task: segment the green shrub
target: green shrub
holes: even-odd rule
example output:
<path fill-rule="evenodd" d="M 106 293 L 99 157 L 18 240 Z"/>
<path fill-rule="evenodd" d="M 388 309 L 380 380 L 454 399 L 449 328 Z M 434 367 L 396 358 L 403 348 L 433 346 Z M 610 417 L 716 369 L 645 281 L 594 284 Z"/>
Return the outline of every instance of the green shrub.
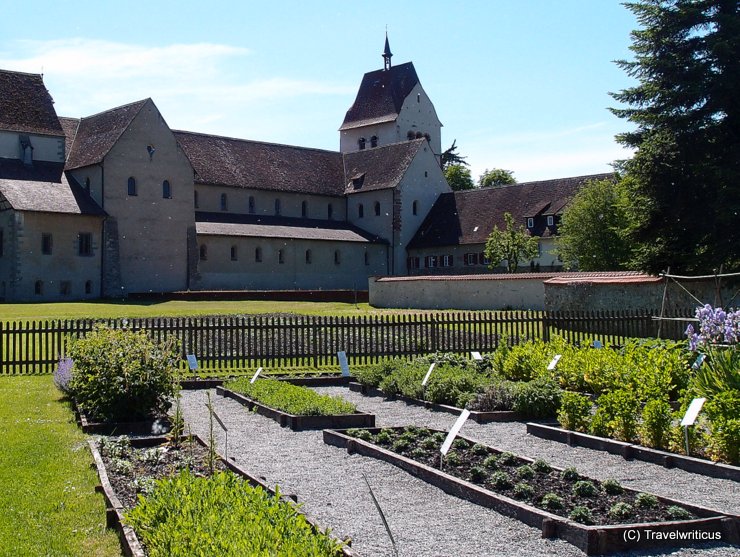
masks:
<path fill-rule="evenodd" d="M 546 344 L 540 340 L 537 340 L 516 345 L 509 349 L 503 364 L 501 372 L 503 376 L 507 379 L 515 381 L 529 381 L 544 374 L 552 356 L 548 356 L 548 350 Z"/>
<path fill-rule="evenodd" d="M 597 401 L 597 409 L 591 422 L 591 434 L 606 437 L 612 437 L 621 441 L 632 442 L 636 437 L 639 403 L 633 391 L 623 389 L 602 394 Z"/>
<path fill-rule="evenodd" d="M 609 495 L 618 495 L 623 493 L 624 489 L 618 481 L 614 479 L 607 479 L 600 484 L 605 493 Z"/>
<path fill-rule="evenodd" d="M 455 467 L 460 466 L 461 462 L 461 458 L 457 453 L 453 451 L 449 451 L 445 457 L 444 462 L 448 465 Z"/>
<path fill-rule="evenodd" d="M 534 494 L 534 488 L 530 485 L 524 482 L 520 482 L 515 485 L 513 490 L 513 494 L 516 499 L 525 500 L 531 499 Z"/>
<path fill-rule="evenodd" d="M 476 397 L 470 404 L 470 409 L 481 411 L 513 411 L 515 404 L 517 388 L 518 383 L 506 380 L 496 380 L 491 383 L 480 393 Z"/>
<path fill-rule="evenodd" d="M 594 520 L 591 511 L 587 507 L 583 506 L 575 506 L 569 514 L 569 518 L 574 521 L 582 524 L 589 525 L 594 525 Z"/>
<path fill-rule="evenodd" d="M 177 340 L 171 339 L 159 344 L 148 337 L 144 331 L 118 330 L 98 326 L 84 338 L 71 340 L 66 354 L 74 361 L 73 375 L 69 387 L 73 397 L 79 406 L 94 419 L 113 422 L 136 421 L 154 418 L 166 414 L 179 388 L 178 355 Z"/>
<path fill-rule="evenodd" d="M 365 429 L 355 428 L 350 428 L 352 429 L 347 429 L 345 433 L 350 436 L 363 440 L 368 441 L 372 441 L 373 435 L 369 431 Z"/>
<path fill-rule="evenodd" d="M 658 506 L 659 502 L 656 496 L 648 493 L 638 493 L 635 498 L 635 505 L 640 508 L 646 509 L 650 508 L 654 508 Z"/>
<path fill-rule="evenodd" d="M 443 404 L 464 407 L 475 398 L 476 394 L 484 389 L 489 380 L 486 376 L 479 373 L 472 367 L 464 367 L 444 363 L 436 365 L 426 386 L 425 399 L 436 404 Z"/>
<path fill-rule="evenodd" d="M 422 440 L 420 444 L 421 447 L 427 450 L 432 450 L 437 449 L 441 446 L 431 435 Z"/>
<path fill-rule="evenodd" d="M 525 480 L 532 479 L 535 474 L 534 470 L 531 466 L 527 465 L 522 465 L 516 469 L 515 473 L 518 479 Z"/>
<path fill-rule="evenodd" d="M 576 468 L 574 467 L 567 467 L 561 472 L 560 476 L 562 480 L 574 482 L 579 480 L 580 476 Z"/>
<path fill-rule="evenodd" d="M 392 373 L 396 366 L 403 362 L 399 359 L 395 359 L 391 360 L 386 360 L 373 366 L 353 368 L 353 376 L 363 385 L 371 387 L 378 387 L 384 377 Z"/>
<path fill-rule="evenodd" d="M 673 418 L 672 410 L 669 403 L 662 399 L 654 399 L 648 401 L 645 405 L 642 412 L 642 420 L 639 429 L 641 443 L 647 446 L 662 449 L 667 447 L 668 434 Z"/>
<path fill-rule="evenodd" d="M 427 453 L 424 449 L 420 447 L 416 447 L 411 451 L 410 456 L 414 459 L 421 459 L 425 457 Z"/>
<path fill-rule="evenodd" d="M 387 445 L 391 443 L 392 436 L 390 432 L 386 430 L 382 430 L 376 434 L 375 439 L 375 443 L 381 445 Z"/>
<path fill-rule="evenodd" d="M 575 483 L 573 487 L 572 492 L 576 495 L 580 497 L 593 497 L 598 494 L 598 490 L 596 486 L 590 481 L 584 480 L 580 480 Z"/>
<path fill-rule="evenodd" d="M 491 455 L 484 459 L 483 464 L 486 468 L 494 470 L 494 469 L 498 468 L 498 457 L 495 455 Z"/>
<path fill-rule="evenodd" d="M 452 446 L 452 448 L 460 450 L 464 450 L 468 449 L 471 445 L 470 444 L 467 440 L 461 438 L 457 438 L 453 441 Z"/>
<path fill-rule="evenodd" d="M 692 520 L 694 517 L 694 515 L 686 509 L 678 506 L 673 505 L 666 508 L 666 515 L 670 521 L 688 520 Z"/>
<path fill-rule="evenodd" d="M 498 455 L 498 463 L 501 465 L 508 466 L 516 464 L 518 460 L 516 456 L 510 452 L 503 452 Z"/>
<path fill-rule="evenodd" d="M 338 415 L 351 414 L 356 411 L 356 406 L 339 397 L 321 395 L 309 388 L 271 379 L 261 379 L 250 384 L 250 378 L 244 377 L 227 382 L 225 387 L 271 407 L 293 415 Z"/>
<path fill-rule="evenodd" d="M 471 452 L 476 455 L 479 456 L 485 456 L 489 454 L 489 450 L 486 446 L 481 444 L 475 443 L 471 448 Z"/>
<path fill-rule="evenodd" d="M 559 510 L 564 508 L 564 503 L 563 499 L 554 493 L 549 493 L 544 495 L 541 501 L 541 505 L 544 509 L 553 511 L 555 510 Z"/>
<path fill-rule="evenodd" d="M 611 518 L 618 520 L 623 520 L 629 518 L 633 513 L 633 508 L 630 504 L 623 502 L 618 502 L 609 509 L 608 514 Z"/>
<path fill-rule="evenodd" d="M 515 396 L 513 410 L 521 414 L 526 418 L 535 419 L 545 418 L 555 416 L 561 402 L 561 388 L 553 381 L 546 378 L 540 378 L 529 382 L 521 383 L 515 391 Z"/>
<path fill-rule="evenodd" d="M 218 555 L 228 557 L 247 555 L 293 555 L 336 556 L 341 545 L 326 534 L 317 533 L 302 514 L 297 513 L 294 506 L 281 500 L 279 496 L 272 496 L 259 487 L 251 487 L 249 483 L 229 472 L 220 472 L 209 478 L 199 477 L 183 470 L 176 476 L 156 482 L 150 494 L 140 500 L 137 506 L 125 514 L 125 522 L 136 530 L 150 557 L 182 557 L 196 555 Z"/>
<path fill-rule="evenodd" d="M 704 411 L 709 418 L 709 424 L 708 437 L 706 441 L 706 453 L 713 461 L 720 461 L 735 465 L 740 464 L 740 390 L 726 390 L 715 394 L 713 398 L 707 401 L 704 407 Z M 740 374 L 740 369 L 735 372 Z"/>
<path fill-rule="evenodd" d="M 566 391 L 561 394 L 560 408 L 556 415 L 559 423 L 563 428 L 574 431 L 587 432 L 590 426 L 592 402 L 590 398 L 584 395 L 577 393 Z"/>
<path fill-rule="evenodd" d="M 537 472 L 546 474 L 552 471 L 552 467 L 545 460 L 541 459 L 536 459 L 532 464 L 532 468 Z"/>
<path fill-rule="evenodd" d="M 397 438 L 393 443 L 391 447 L 393 451 L 398 453 L 402 453 L 408 450 L 410 446 L 410 442 L 406 439 L 402 438 Z"/>
<path fill-rule="evenodd" d="M 510 489 L 513 485 L 511 479 L 507 473 L 502 471 L 498 471 L 493 473 L 490 477 L 490 483 L 493 487 L 497 489 L 504 490 Z"/>
<path fill-rule="evenodd" d="M 475 466 L 470 469 L 470 476 L 471 480 L 475 483 L 483 483 L 488 476 L 488 471 L 481 467 Z"/>

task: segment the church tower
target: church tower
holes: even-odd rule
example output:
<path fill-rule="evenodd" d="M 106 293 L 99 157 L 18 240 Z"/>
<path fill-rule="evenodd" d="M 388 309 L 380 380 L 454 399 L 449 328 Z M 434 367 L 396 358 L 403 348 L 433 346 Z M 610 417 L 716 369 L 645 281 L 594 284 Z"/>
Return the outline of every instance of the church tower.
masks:
<path fill-rule="evenodd" d="M 434 106 L 421 85 L 412 62 L 393 66 L 391 62 L 392 54 L 386 33 L 384 50 L 382 55 L 384 62 L 383 68 L 365 74 L 360 85 L 355 101 L 348 111 L 340 128 L 340 152 L 345 153 L 372 148 L 425 137 L 429 142 L 432 151 L 438 159 L 441 154 L 441 123 L 438 118 Z"/>

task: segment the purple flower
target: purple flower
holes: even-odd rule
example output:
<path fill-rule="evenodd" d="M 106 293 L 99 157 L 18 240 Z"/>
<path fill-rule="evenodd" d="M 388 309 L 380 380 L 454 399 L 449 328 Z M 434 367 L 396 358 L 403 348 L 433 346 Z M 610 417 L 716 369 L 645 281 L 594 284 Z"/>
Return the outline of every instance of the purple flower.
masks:
<path fill-rule="evenodd" d="M 72 379 L 74 362 L 71 358 L 61 358 L 53 375 L 53 380 L 56 387 L 65 394 L 67 395 L 71 394 L 71 389 L 70 384 Z"/>
<path fill-rule="evenodd" d="M 711 344 L 719 344 L 734 345 L 740 341 L 740 310 L 725 311 L 720 307 L 714 308 L 707 304 L 696 309 L 695 315 L 699 322 L 699 333 L 695 332 L 693 325 L 688 326 L 685 333 L 689 341 L 690 349 L 695 350 L 699 347 Z"/>

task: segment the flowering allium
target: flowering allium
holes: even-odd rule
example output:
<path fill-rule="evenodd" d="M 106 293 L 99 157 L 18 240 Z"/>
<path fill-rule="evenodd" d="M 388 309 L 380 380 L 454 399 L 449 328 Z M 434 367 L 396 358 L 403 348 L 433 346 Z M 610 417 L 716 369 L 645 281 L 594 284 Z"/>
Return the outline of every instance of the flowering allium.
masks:
<path fill-rule="evenodd" d="M 53 375 L 53 380 L 55 385 L 59 390 L 68 395 L 70 394 L 70 383 L 72 379 L 73 360 L 70 358 L 63 358 L 59 360 L 58 366 Z"/>

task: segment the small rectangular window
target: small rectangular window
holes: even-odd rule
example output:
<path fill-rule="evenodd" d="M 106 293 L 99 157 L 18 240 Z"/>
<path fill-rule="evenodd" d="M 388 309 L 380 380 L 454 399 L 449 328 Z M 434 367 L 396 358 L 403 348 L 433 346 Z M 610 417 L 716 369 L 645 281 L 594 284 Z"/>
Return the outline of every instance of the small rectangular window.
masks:
<path fill-rule="evenodd" d="M 438 257 L 436 256 L 427 256 L 425 259 L 425 267 L 430 268 L 434 268 L 438 266 Z"/>
<path fill-rule="evenodd" d="M 409 257 L 407 260 L 407 266 L 409 270 L 411 270 L 418 269 L 420 265 L 420 258 L 418 257 Z"/>
<path fill-rule="evenodd" d="M 453 255 L 446 255 L 442 256 L 442 266 L 445 267 L 452 267 L 454 263 L 454 259 Z"/>
<path fill-rule="evenodd" d="M 534 227 L 534 219 L 530 217 L 531 218 L 527 218 L 527 228 L 531 228 L 530 229 Z"/>
<path fill-rule="evenodd" d="M 52 234 L 48 233 L 42 233 L 42 243 L 41 248 L 42 254 L 47 255 L 52 254 Z"/>
<path fill-rule="evenodd" d="M 92 256 L 92 233 L 78 233 L 78 255 L 83 256 Z"/>
<path fill-rule="evenodd" d="M 230 253 L 230 257 L 231 261 L 237 261 L 238 259 L 237 247 L 235 246 L 231 246 Z"/>

